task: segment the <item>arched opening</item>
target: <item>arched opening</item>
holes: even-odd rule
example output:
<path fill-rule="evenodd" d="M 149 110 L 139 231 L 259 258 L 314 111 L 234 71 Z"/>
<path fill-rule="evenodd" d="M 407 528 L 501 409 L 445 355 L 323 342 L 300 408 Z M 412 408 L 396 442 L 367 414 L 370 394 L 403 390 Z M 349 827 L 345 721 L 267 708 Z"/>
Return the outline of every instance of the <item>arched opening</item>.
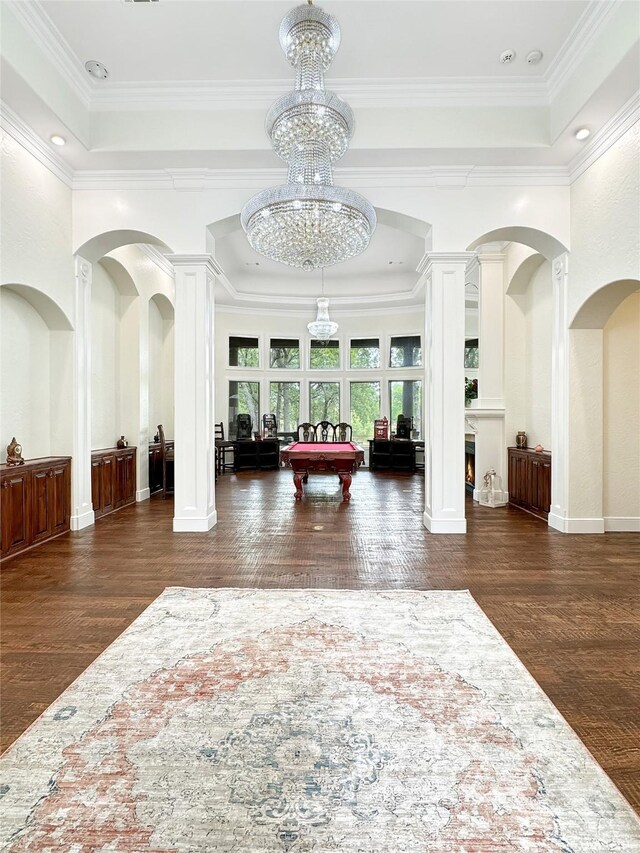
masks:
<path fill-rule="evenodd" d="M 122 229 L 107 232 L 94 236 L 80 246 L 75 253 L 90 262 L 95 263 L 118 247 L 134 244 L 143 244 L 156 246 L 164 252 L 171 252 L 169 246 L 163 241 L 154 235 L 141 231 Z"/>
<path fill-rule="evenodd" d="M 473 251 L 484 244 L 500 242 L 507 242 L 520 243 L 533 249 L 549 261 L 568 251 L 567 247 L 550 234 L 534 228 L 523 226 L 506 226 L 486 233 L 475 240 L 467 247 L 467 251 Z"/>
<path fill-rule="evenodd" d="M 61 308 L 46 294 L 36 288 L 20 283 L 10 283 L 0 286 L 0 300 L 1 384 L 3 393 L 1 446 L 6 447 L 14 435 L 23 447 L 23 454 L 26 459 L 57 455 L 71 455 L 73 436 L 72 410 L 73 392 L 72 384 L 73 330 L 72 323 Z"/>

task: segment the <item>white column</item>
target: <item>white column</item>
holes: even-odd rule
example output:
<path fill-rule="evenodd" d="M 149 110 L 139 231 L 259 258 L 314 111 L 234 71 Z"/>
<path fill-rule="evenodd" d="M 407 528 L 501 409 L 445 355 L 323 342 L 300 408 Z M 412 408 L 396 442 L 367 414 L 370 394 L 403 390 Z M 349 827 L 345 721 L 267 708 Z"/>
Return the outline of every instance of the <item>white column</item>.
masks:
<path fill-rule="evenodd" d="M 567 289 L 568 267 L 568 254 L 564 253 L 555 259 L 552 266 L 553 310 L 551 395 L 552 399 L 551 422 L 552 448 L 552 471 L 551 506 L 547 525 L 563 532 L 568 532 L 567 522 L 568 512 L 569 433 L 569 370 Z"/>
<path fill-rule="evenodd" d="M 72 530 L 80 530 L 95 523 L 95 517 L 92 503 L 91 486 L 91 288 L 92 268 L 91 263 L 79 256 L 75 256 L 75 294 L 73 372 L 73 443 L 72 466 L 72 509 L 70 524 Z"/>
<path fill-rule="evenodd" d="M 472 420 L 475 430 L 475 477 L 474 500 L 479 500 L 479 487 L 486 472 L 492 467 L 502 479 L 503 489 L 507 490 L 506 446 L 504 432 L 505 405 L 504 398 L 504 254 L 485 250 L 477 254 L 467 265 L 466 280 L 475 282 L 478 290 L 479 342 L 478 399 L 472 400 L 467 415 Z"/>
<path fill-rule="evenodd" d="M 466 533 L 464 445 L 465 426 L 464 387 L 465 281 L 465 267 L 472 254 L 464 253 L 429 253 L 425 273 L 425 425 L 425 501 L 424 524 L 431 533 Z"/>
<path fill-rule="evenodd" d="M 169 255 L 176 271 L 175 326 L 175 486 L 173 532 L 206 532 L 216 524 L 215 498 L 214 377 L 214 292 L 215 270 L 210 254 L 197 255 Z"/>

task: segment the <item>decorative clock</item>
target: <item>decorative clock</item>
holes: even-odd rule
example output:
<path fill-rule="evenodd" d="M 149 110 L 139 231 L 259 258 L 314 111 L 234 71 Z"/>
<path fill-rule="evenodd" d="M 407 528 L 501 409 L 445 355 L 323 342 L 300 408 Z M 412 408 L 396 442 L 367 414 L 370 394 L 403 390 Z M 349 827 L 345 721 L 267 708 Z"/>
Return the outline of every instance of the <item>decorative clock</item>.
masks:
<path fill-rule="evenodd" d="M 22 446 L 17 442 L 15 437 L 13 437 L 11 442 L 7 447 L 7 454 L 6 465 L 21 465 L 25 463 L 25 461 L 22 457 Z"/>

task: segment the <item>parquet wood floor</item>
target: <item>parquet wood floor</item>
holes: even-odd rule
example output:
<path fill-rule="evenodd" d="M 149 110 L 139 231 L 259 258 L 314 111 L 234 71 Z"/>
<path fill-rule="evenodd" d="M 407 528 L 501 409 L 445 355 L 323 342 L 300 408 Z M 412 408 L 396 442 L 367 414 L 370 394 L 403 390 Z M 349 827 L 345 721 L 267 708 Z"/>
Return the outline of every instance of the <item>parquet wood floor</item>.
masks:
<path fill-rule="evenodd" d="M 217 483 L 218 526 L 209 534 L 172 534 L 172 502 L 156 498 L 100 520 L 94 528 L 60 538 L 6 564 L 2 572 L 2 652 L 3 686 L 0 711 L 3 750 L 168 586 L 237 587 L 469 589 L 481 607 L 636 810 L 640 812 L 640 535 L 569 536 L 550 531 L 544 523 L 514 508 L 492 510 L 468 504 L 468 535 L 430 536 L 422 525 L 424 479 L 418 475 L 358 473 L 354 478 L 351 503 L 340 503 L 337 476 L 312 476 L 303 503 L 295 505 L 290 471 L 226 474 Z"/>

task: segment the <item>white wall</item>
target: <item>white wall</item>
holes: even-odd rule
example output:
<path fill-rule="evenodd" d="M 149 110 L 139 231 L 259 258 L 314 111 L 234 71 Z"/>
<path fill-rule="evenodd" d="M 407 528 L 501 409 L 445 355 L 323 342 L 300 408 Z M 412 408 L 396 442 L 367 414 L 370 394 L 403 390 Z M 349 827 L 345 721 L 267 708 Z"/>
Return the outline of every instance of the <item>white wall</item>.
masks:
<path fill-rule="evenodd" d="M 603 333 L 604 413 L 604 488 L 603 498 L 605 519 L 636 519 L 635 530 L 640 529 L 640 293 L 636 293 L 624 300 L 607 322 Z"/>
<path fill-rule="evenodd" d="M 50 338 L 52 333 L 39 313 L 24 298 L 0 287 L 0 376 L 2 425 L 0 435 L 2 461 L 4 462 L 5 448 L 14 436 L 22 444 L 24 459 L 51 455 L 50 413 Z"/>
<path fill-rule="evenodd" d="M 174 325 L 172 318 L 164 318 L 155 299 L 150 299 L 149 304 L 149 428 L 153 435 L 158 424 L 162 424 L 167 438 L 173 438 L 174 410 L 174 339 L 173 335 Z"/>
<path fill-rule="evenodd" d="M 91 365 L 92 377 L 91 420 L 92 424 L 91 437 L 92 449 L 114 447 L 120 435 L 120 294 L 112 278 L 100 264 L 95 264 L 93 268 L 91 299 Z"/>
<path fill-rule="evenodd" d="M 569 318 L 571 319 L 586 299 L 597 290 L 612 281 L 640 278 L 640 170 L 638 166 L 638 151 L 640 147 L 640 123 L 636 124 L 571 185 L 571 255 L 569 261 Z"/>
<path fill-rule="evenodd" d="M 533 275 L 527 291 L 525 322 L 526 349 L 525 354 L 525 426 L 528 436 L 528 443 L 531 448 L 540 443 L 546 450 L 551 450 L 551 341 L 553 308 L 550 264 L 545 261 Z"/>

